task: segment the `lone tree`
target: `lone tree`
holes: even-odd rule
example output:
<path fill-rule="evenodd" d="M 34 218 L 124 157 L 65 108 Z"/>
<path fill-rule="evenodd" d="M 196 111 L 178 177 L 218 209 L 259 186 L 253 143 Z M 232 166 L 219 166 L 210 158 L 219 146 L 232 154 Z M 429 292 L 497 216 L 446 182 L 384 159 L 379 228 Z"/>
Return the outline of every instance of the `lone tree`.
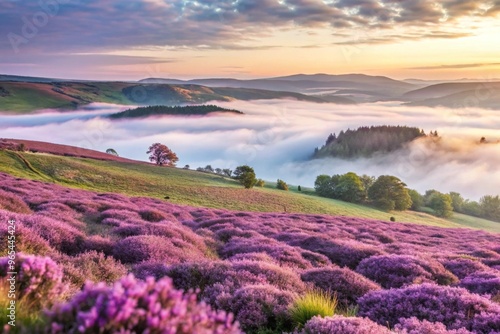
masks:
<path fill-rule="evenodd" d="M 111 155 L 118 156 L 119 156 L 117 152 L 112 148 L 108 148 L 106 151 L 106 153 Z"/>
<path fill-rule="evenodd" d="M 405 184 L 399 179 L 393 176 L 383 175 L 378 178 L 370 188 L 368 192 L 369 199 L 373 201 L 376 206 L 381 209 L 386 211 L 395 210 L 403 211 L 410 208 L 412 204 L 412 201 Z"/>
<path fill-rule="evenodd" d="M 170 166 L 174 167 L 179 159 L 176 154 L 165 145 L 159 143 L 155 143 L 149 147 L 147 154 L 150 154 L 149 160 L 160 166 Z"/>
<path fill-rule="evenodd" d="M 280 179 L 278 179 L 277 182 L 277 189 L 288 191 L 289 190 L 288 186 L 286 182 Z"/>
<path fill-rule="evenodd" d="M 234 171 L 234 178 L 240 182 L 245 188 L 249 189 L 253 187 L 257 182 L 256 175 L 253 168 L 249 166 L 245 165 L 241 166 L 238 166 Z"/>

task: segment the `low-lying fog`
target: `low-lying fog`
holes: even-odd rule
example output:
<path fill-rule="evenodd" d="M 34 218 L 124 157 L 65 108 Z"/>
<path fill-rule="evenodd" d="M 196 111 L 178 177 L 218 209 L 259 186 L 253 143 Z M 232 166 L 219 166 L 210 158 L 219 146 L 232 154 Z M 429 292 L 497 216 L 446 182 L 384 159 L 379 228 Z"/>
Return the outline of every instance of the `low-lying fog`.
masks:
<path fill-rule="evenodd" d="M 477 144 L 482 136 L 493 142 L 500 140 L 500 112 L 478 109 L 456 110 L 440 108 L 404 107 L 387 104 L 370 104 L 350 106 L 279 100 L 263 101 L 216 103 L 223 107 L 241 110 L 245 115 L 218 114 L 205 117 L 169 117 L 112 121 L 102 116 L 129 108 L 122 106 L 95 104 L 77 112 L 63 113 L 52 111 L 34 115 L 20 116 L 0 116 L 1 137 L 37 140 L 84 147 L 101 151 L 112 148 L 124 157 L 147 161 L 146 150 L 154 142 L 164 143 L 177 153 L 180 159 L 178 166 L 190 165 L 192 169 L 210 164 L 215 168 L 233 168 L 238 165 L 247 164 L 254 167 L 258 177 L 268 180 L 282 179 L 291 184 L 306 186 L 313 186 L 316 175 L 344 173 L 349 171 L 377 176 L 383 174 L 397 175 L 411 187 L 422 192 L 431 188 L 446 192 L 455 190 L 472 199 L 477 199 L 484 194 L 500 194 L 500 144 Z M 437 130 L 443 138 L 440 145 L 430 146 L 424 142 L 415 142 L 409 148 L 386 156 L 348 161 L 338 159 L 308 160 L 315 148 L 323 144 L 329 133 L 357 127 L 383 124 L 417 126 L 427 131 Z"/>

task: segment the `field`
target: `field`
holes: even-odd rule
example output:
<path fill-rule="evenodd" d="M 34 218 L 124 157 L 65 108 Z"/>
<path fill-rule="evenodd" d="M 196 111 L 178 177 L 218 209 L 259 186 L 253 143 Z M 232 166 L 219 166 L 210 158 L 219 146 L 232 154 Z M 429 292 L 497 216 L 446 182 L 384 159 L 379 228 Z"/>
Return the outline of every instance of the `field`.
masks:
<path fill-rule="evenodd" d="M 11 223 L 0 225 L 0 242 L 6 245 L 11 235 L 9 225 L 15 225 L 16 251 L 15 270 L 18 274 L 16 284 L 18 307 L 16 332 L 23 330 L 32 333 L 97 333 L 106 324 L 107 333 L 122 331 L 162 333 L 166 325 L 177 333 L 283 333 L 297 329 L 297 333 L 388 334 L 418 333 L 491 334 L 500 329 L 500 236 L 482 231 L 445 228 L 315 214 L 272 213 L 203 208 L 173 204 L 166 200 L 74 189 L 43 182 L 27 180 L 0 173 L 0 221 Z M 4 322 L 8 313 L 7 280 L 0 282 L 1 318 Z M 6 277 L 9 271 L 7 249 L 2 249 L 0 261 L 0 277 Z M 35 171 L 42 167 L 37 160 L 26 154 Z M 326 316 L 310 319 L 315 313 Z"/>
<path fill-rule="evenodd" d="M 376 219 L 388 221 L 392 215 L 399 222 L 406 222 L 427 225 L 447 227 L 464 227 L 479 228 L 494 232 L 500 232 L 500 224 L 470 217 L 458 215 L 450 220 L 441 219 L 425 213 L 408 211 L 388 213 L 364 206 L 318 197 L 309 188 L 300 193 L 294 186 L 287 192 L 274 189 L 271 182 L 265 188 L 244 189 L 233 180 L 216 175 L 174 168 L 160 168 L 149 164 L 130 162 L 104 161 L 37 153 L 0 151 L 0 171 L 20 177 L 50 182 L 77 188 L 105 192 L 113 192 L 136 196 L 145 196 L 162 199 L 168 196 L 171 203 L 183 204 L 203 207 L 266 212 L 313 213 Z"/>

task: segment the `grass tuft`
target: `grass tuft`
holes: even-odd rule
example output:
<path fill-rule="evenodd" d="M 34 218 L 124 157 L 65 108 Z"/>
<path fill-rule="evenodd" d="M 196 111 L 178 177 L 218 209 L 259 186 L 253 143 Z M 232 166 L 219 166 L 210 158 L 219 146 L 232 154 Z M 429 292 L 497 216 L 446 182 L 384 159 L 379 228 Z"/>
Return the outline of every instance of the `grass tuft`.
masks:
<path fill-rule="evenodd" d="M 304 295 L 296 299 L 289 310 L 292 319 L 295 325 L 299 328 L 303 326 L 314 316 L 323 316 L 321 317 L 332 316 L 335 314 L 338 304 L 336 294 L 332 295 L 326 291 L 316 289 L 308 292 Z"/>

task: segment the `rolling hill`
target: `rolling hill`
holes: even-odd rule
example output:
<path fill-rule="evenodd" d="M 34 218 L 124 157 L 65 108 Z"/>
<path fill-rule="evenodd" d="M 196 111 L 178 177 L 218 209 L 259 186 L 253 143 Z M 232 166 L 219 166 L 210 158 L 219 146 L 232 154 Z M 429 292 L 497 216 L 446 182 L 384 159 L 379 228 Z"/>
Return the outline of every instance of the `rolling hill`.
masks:
<path fill-rule="evenodd" d="M 442 106 L 452 108 L 459 108 L 474 107 L 492 109 L 500 109 L 500 82 L 470 82 L 468 83 L 444 83 L 432 85 L 419 89 L 408 92 L 402 95 L 402 100 L 407 101 L 405 104 L 415 106 L 424 106 L 433 107 Z"/>
<path fill-rule="evenodd" d="M 316 196 L 312 189 L 304 189 L 299 193 L 294 185 L 288 192 L 278 190 L 269 182 L 265 188 L 244 189 L 234 180 L 213 174 L 175 168 L 162 168 L 146 163 L 110 157 L 109 161 L 94 159 L 104 153 L 63 146 L 52 146 L 48 144 L 24 141 L 28 147 L 39 147 L 38 153 L 0 150 L 0 171 L 17 177 L 54 183 L 75 188 L 104 192 L 112 192 L 135 196 L 143 196 L 163 199 L 168 196 L 171 203 L 223 209 L 265 212 L 287 212 L 334 215 L 376 219 L 387 221 L 392 215 L 400 222 L 409 222 L 419 224 L 446 227 L 469 227 L 482 229 L 494 232 L 500 232 L 500 224 L 481 219 L 461 215 L 450 220 L 440 219 L 425 213 L 408 211 L 404 212 L 387 213 L 372 208 Z M 80 153 L 79 157 L 63 156 L 68 152 L 76 151 Z M 60 155 L 44 153 L 49 151 Z"/>
<path fill-rule="evenodd" d="M 196 85 L 143 84 L 139 83 L 108 82 L 31 82 L 0 81 L 0 111 L 20 113 L 25 113 L 43 109 L 50 109 L 73 110 L 81 106 L 94 102 L 114 103 L 125 105 L 164 105 L 201 104 L 210 101 L 229 101 L 235 99 L 247 100 L 266 99 L 292 99 L 316 102 L 326 102 L 320 98 L 291 92 L 281 92 L 256 89 L 212 88 Z"/>

